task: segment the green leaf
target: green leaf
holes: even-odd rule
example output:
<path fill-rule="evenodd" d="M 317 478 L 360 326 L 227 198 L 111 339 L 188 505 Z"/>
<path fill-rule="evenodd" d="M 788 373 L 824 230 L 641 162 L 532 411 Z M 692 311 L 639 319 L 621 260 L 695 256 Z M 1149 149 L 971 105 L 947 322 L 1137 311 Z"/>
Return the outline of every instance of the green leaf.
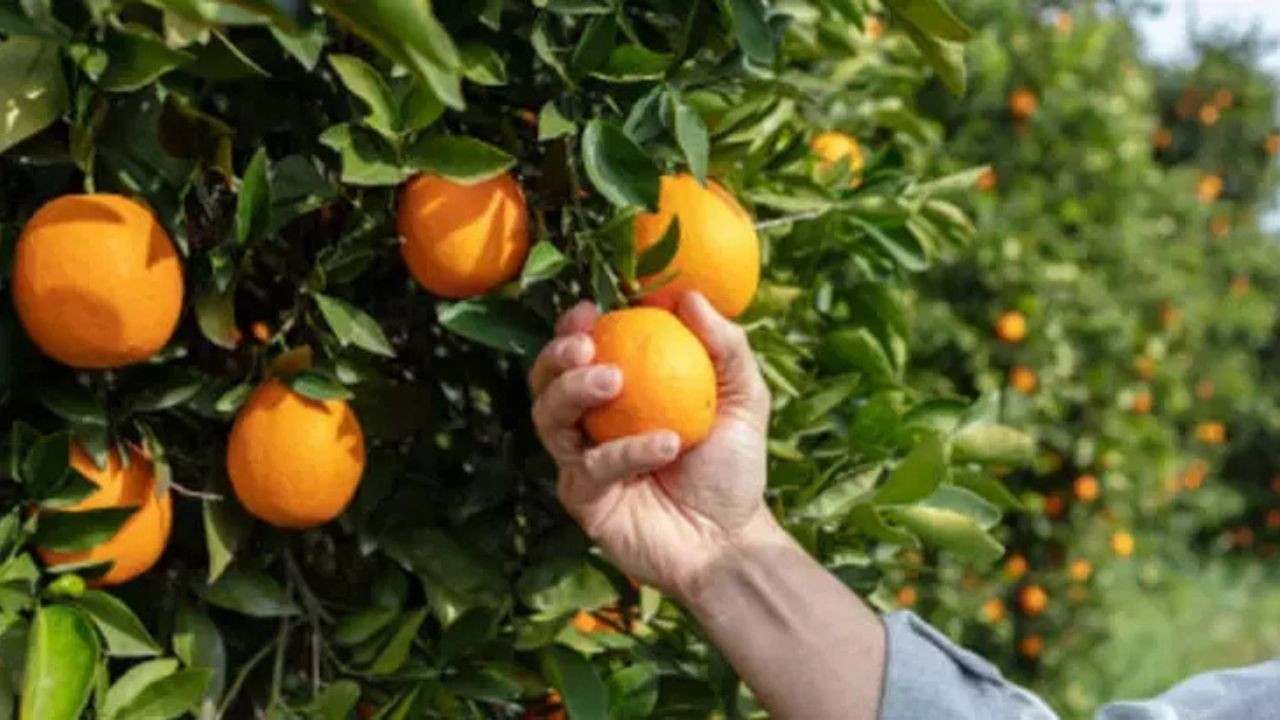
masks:
<path fill-rule="evenodd" d="M 70 435 L 64 431 L 43 437 L 33 443 L 27 451 L 23 460 L 20 477 L 27 487 L 27 494 L 40 500 L 61 487 L 71 471 L 69 463 L 70 451 Z"/>
<path fill-rule="evenodd" d="M 237 242 L 243 245 L 257 241 L 263 236 L 269 223 L 271 203 L 268 177 L 269 167 L 265 148 L 260 147 L 254 154 L 244 173 L 238 195 L 235 228 Z"/>
<path fill-rule="evenodd" d="M 582 152 L 584 167 L 592 183 L 601 194 L 616 206 L 625 207 L 637 205 L 655 212 L 659 193 L 659 171 L 651 156 L 634 143 L 618 126 L 610 122 L 597 119 L 589 122 L 582 136 Z"/>
<path fill-rule="evenodd" d="M 504 86 L 507 82 L 507 73 L 505 63 L 502 57 L 492 45 L 475 41 L 463 42 L 459 49 L 461 57 L 463 75 L 469 80 L 480 85 L 489 86 Z"/>
<path fill-rule="evenodd" d="M 172 641 L 174 651 L 188 668 L 202 668 L 212 671 L 212 676 L 201 701 L 200 717 L 209 717 L 215 712 L 225 684 L 227 669 L 227 653 L 221 633 L 208 615 L 185 604 L 180 604 L 176 615 Z"/>
<path fill-rule="evenodd" d="M 1034 443 L 1030 437 L 1018 430 L 1006 426 L 989 424 L 976 424 L 964 429 L 951 440 L 952 459 L 957 463 L 970 462 L 1007 465 L 1016 467 L 1030 463 L 1034 454 Z"/>
<path fill-rule="evenodd" d="M 442 135 L 423 136 L 406 151 L 406 161 L 412 168 L 444 177 L 455 182 L 466 185 L 478 183 L 492 178 L 510 169 L 515 163 L 515 158 L 506 152 L 487 143 L 470 137 Z"/>
<path fill-rule="evenodd" d="M 767 10 L 762 0 L 727 0 L 738 44 L 743 53 L 755 63 L 766 66 L 771 66 L 776 62 L 777 52 L 774 36 L 767 19 Z"/>
<path fill-rule="evenodd" d="M 883 485 L 876 492 L 875 499 L 878 504 L 895 504 L 910 503 L 926 497 L 933 493 L 945 478 L 947 473 L 946 450 L 941 440 L 936 435 L 930 434 L 923 437 L 912 450 L 891 472 Z"/>
<path fill-rule="evenodd" d="M 650 662 L 641 662 L 621 669 L 609 676 L 607 687 L 607 693 L 609 700 L 609 710 L 608 717 L 618 720 L 642 720 L 653 716 L 658 697 L 660 678 L 657 664 Z"/>
<path fill-rule="evenodd" d="M 90 623 L 79 611 L 64 605 L 43 606 L 37 610 L 29 633 L 20 714 L 21 720 L 67 720 L 79 717 L 89 698 L 99 657 L 98 639 Z"/>
<path fill-rule="evenodd" d="M 617 600 L 618 594 L 606 576 L 583 558 L 557 557 L 533 566 L 520 577 L 516 587 L 522 602 L 539 613 L 539 618 L 552 618 L 565 615 L 573 611 L 597 609 Z"/>
<path fill-rule="evenodd" d="M 442 305 L 439 310 L 439 320 L 442 326 L 454 333 L 484 345 L 506 352 L 527 356 L 535 355 L 550 336 L 550 330 L 543 321 L 520 304 L 507 300 L 495 298 L 481 298 Z"/>
<path fill-rule="evenodd" d="M 77 511 L 47 511 L 40 513 L 35 542 L 39 547 L 59 552 L 83 552 L 112 538 L 135 511 L 135 507 L 114 507 Z"/>
<path fill-rule="evenodd" d="M 972 492 L 997 507 L 1007 510 L 1016 510 L 1025 508 L 1020 500 L 999 480 L 983 473 L 975 471 L 960 470 L 952 472 L 952 480 L 955 484 Z"/>
<path fill-rule="evenodd" d="M 635 269 L 635 274 L 643 278 L 651 277 L 657 275 L 667 268 L 678 252 L 679 248 L 680 227 L 679 218 L 673 215 L 663 235 L 658 242 L 646 249 L 637 259 Z"/>
<path fill-rule="evenodd" d="M 240 335 L 235 320 L 234 293 L 230 290 L 221 293 L 211 287 L 204 287 L 198 292 L 193 304 L 198 326 L 205 338 L 216 345 L 225 349 L 233 349 L 239 344 Z"/>
<path fill-rule="evenodd" d="M 576 652 L 560 645 L 553 645 L 540 650 L 539 657 L 543 675 L 561 696 L 569 717 L 574 718 L 605 718 L 608 706 L 608 696 L 606 687 L 591 662 Z"/>
<path fill-rule="evenodd" d="M 902 26 L 937 74 L 944 86 L 954 95 L 958 97 L 963 96 L 967 85 L 964 46 L 958 43 L 939 39 L 926 35 L 910 23 L 903 23 Z"/>
<path fill-rule="evenodd" d="M 538 140 L 541 142 L 574 134 L 576 127 L 573 122 L 563 116 L 554 101 L 547 101 L 540 109 L 538 117 Z"/>
<path fill-rule="evenodd" d="M 544 240 L 537 243 L 530 251 L 520 277 L 520 287 L 524 289 L 541 281 L 553 278 L 570 262 L 557 247 L 549 241 Z"/>
<path fill-rule="evenodd" d="M 139 26 L 130 26 L 129 28 L 110 33 L 104 46 L 109 58 L 109 63 L 101 79 L 100 83 L 105 90 L 113 92 L 130 92 L 150 84 L 166 73 L 194 59 L 191 54 L 169 48 L 162 38 Z"/>
<path fill-rule="evenodd" d="M 613 49 L 602 67 L 592 73 L 594 77 L 614 83 L 634 83 L 660 79 L 671 65 L 673 57 L 668 54 L 655 52 L 636 44 L 624 44 Z"/>
<path fill-rule="evenodd" d="M 141 663 L 132 667 L 117 679 L 110 687 L 100 708 L 100 713 L 104 720 L 114 720 L 119 717 L 121 709 L 133 701 L 148 686 L 176 672 L 178 668 L 178 661 L 171 658 L 162 658 Z"/>
<path fill-rule="evenodd" d="M 905 20 L 921 31 L 931 36 L 957 42 L 964 42 L 972 38 L 972 31 L 948 6 L 944 0 L 886 0 L 886 4 L 895 16 Z"/>
<path fill-rule="evenodd" d="M 676 96 L 673 96 L 674 130 L 677 141 L 693 174 L 699 182 L 705 185 L 709 160 L 709 142 L 708 131 L 701 116 L 694 108 Z"/>
<path fill-rule="evenodd" d="M 969 168 L 926 182 L 916 185 L 913 193 L 923 199 L 935 197 L 968 196 L 974 192 L 978 180 L 986 171 L 990 170 L 990 166 L 984 165 Z"/>
<path fill-rule="evenodd" d="M 59 60 L 59 47 L 57 43 L 36 37 L 13 36 L 0 43 L 0 64 L 5 70 L 0 76 L 0 153 L 55 122 L 69 107 L 69 95 Z"/>
<path fill-rule="evenodd" d="M 151 375 L 142 391 L 127 401 L 127 407 L 134 412 L 155 412 L 178 406 L 188 401 L 203 389 L 208 381 L 207 377 L 187 368 L 174 368 L 164 367 Z"/>
<path fill-rule="evenodd" d="M 323 22 L 314 22 L 308 27 L 298 33 L 292 34 L 274 25 L 270 27 L 270 31 L 280 45 L 309 72 L 314 70 L 318 63 L 322 52 L 328 39 Z"/>
<path fill-rule="evenodd" d="M 982 529 L 989 530 L 999 522 L 1002 514 L 999 508 L 971 491 L 951 484 L 943 484 L 933 494 L 919 502 L 917 506 L 948 510 L 973 519 Z"/>
<path fill-rule="evenodd" d="M 354 393 L 329 374 L 315 369 L 307 369 L 289 378 L 287 382 L 291 389 L 308 398 L 321 401 L 336 400 L 348 400 L 354 397 Z"/>
<path fill-rule="evenodd" d="M 351 55 L 337 54 L 329 54 L 328 61 L 345 86 L 368 107 L 369 113 L 365 118 L 365 123 L 375 130 L 389 137 L 395 137 L 399 114 L 399 109 L 388 84 L 375 68 L 359 58 Z"/>
<path fill-rule="evenodd" d="M 209 582 L 215 581 L 230 564 L 239 550 L 248 538 L 254 522 L 229 495 L 229 489 L 222 485 L 223 495 L 222 499 L 206 498 L 202 501 L 202 508 L 206 547 L 209 559 L 207 578 Z"/>
<path fill-rule="evenodd" d="M 414 173 L 411 168 L 402 167 L 395 149 L 380 135 L 364 128 L 343 123 L 326 129 L 318 138 L 321 143 L 339 154 L 342 166 L 342 181 L 349 184 L 364 186 L 381 186 L 398 185 Z"/>
<path fill-rule="evenodd" d="M 330 328 L 343 346 L 354 345 L 373 353 L 394 358 L 395 352 L 376 320 L 353 305 L 341 299 L 318 293 L 312 293 L 322 314 Z"/>
<path fill-rule="evenodd" d="M 986 533 L 976 521 L 959 513 L 949 510 L 929 507 L 915 506 L 885 509 L 886 516 L 929 543 L 982 563 L 990 563 L 999 559 L 1004 551 L 1000 543 Z"/>
<path fill-rule="evenodd" d="M 352 680 L 342 679 L 329 684 L 316 695 L 311 704 L 310 717 L 316 720 L 346 720 L 355 709 L 361 694 L 361 689 L 359 684 Z"/>
<path fill-rule="evenodd" d="M 339 645 L 352 646 L 365 642 L 389 626 L 399 615 L 399 610 L 394 607 L 364 607 L 342 618 L 335 627 L 333 634 L 333 642 Z"/>
<path fill-rule="evenodd" d="M 408 658 L 419 629 L 427 616 L 427 608 L 421 608 L 402 615 L 387 643 L 370 666 L 369 673 L 376 675 L 386 675 L 394 672 L 404 665 Z"/>
<path fill-rule="evenodd" d="M 570 58 L 569 68 L 575 77 L 581 77 L 594 70 L 605 62 L 613 49 L 617 30 L 617 23 L 613 15 L 598 15 L 589 20 Z"/>
<path fill-rule="evenodd" d="M 111 595 L 97 590 L 86 590 L 71 602 L 84 611 L 96 625 L 106 642 L 107 654 L 114 657 L 149 657 L 159 654 L 160 648 L 141 621 L 125 603 Z"/>
<path fill-rule="evenodd" d="M 204 668 L 181 670 L 156 680 L 146 686 L 127 704 L 120 711 L 121 718 L 147 718 L 147 720 L 169 720 L 184 714 L 199 702 L 213 675 L 212 671 Z"/>
<path fill-rule="evenodd" d="M 276 617 L 297 615 L 299 610 L 292 600 L 271 576 L 260 570 L 241 570 L 233 567 L 226 570 L 217 581 L 196 588 L 197 592 L 207 601 L 220 607 L 254 617 Z"/>
<path fill-rule="evenodd" d="M 834 372 L 859 371 L 871 382 L 882 383 L 891 382 L 898 374 L 890 357 L 873 334 L 865 327 L 839 329 L 825 336 L 819 351 L 819 357 L 824 367 Z"/>
<path fill-rule="evenodd" d="M 838 478 L 821 492 L 795 511 L 797 517 L 828 521 L 841 519 L 872 492 L 882 469 L 882 464 L 876 463 L 855 470 Z"/>

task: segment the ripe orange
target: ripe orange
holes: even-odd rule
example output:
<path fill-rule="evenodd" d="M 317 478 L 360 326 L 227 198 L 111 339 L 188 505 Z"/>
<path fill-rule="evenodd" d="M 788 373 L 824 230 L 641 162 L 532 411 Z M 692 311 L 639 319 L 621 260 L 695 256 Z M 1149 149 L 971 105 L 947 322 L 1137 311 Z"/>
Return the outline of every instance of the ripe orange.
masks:
<path fill-rule="evenodd" d="M 71 446 L 70 466 L 99 488 L 75 504 L 63 509 L 42 512 L 72 512 L 130 506 L 138 508 L 121 526 L 113 537 L 87 551 L 66 553 L 42 549 L 38 551 L 45 564 L 53 565 L 110 561 L 112 565 L 106 573 L 88 584 L 95 586 L 114 586 L 128 581 L 147 571 L 161 556 L 167 544 L 172 522 L 172 499 L 167 491 L 157 498 L 153 463 L 137 447 L 128 447 L 128 465 L 124 467 L 117 447 L 108 452 L 107 467 L 99 470 L 79 444 Z"/>
<path fill-rule="evenodd" d="M 1188 468 L 1185 472 L 1182 479 L 1183 487 L 1188 490 L 1195 490 L 1201 487 L 1209 472 L 1209 467 L 1208 463 L 1200 459 L 1196 459 Z"/>
<path fill-rule="evenodd" d="M 1120 530 L 1113 533 L 1110 539 L 1110 546 L 1112 551 L 1116 556 L 1123 557 L 1128 557 L 1132 555 L 1135 548 L 1135 538 L 1127 531 Z"/>
<path fill-rule="evenodd" d="M 690 173 L 662 176 L 658 212 L 638 215 L 634 226 L 636 251 L 640 253 L 660 242 L 674 215 L 679 220 L 679 245 L 676 254 L 664 272 L 675 272 L 674 278 L 644 298 L 643 303 L 672 310 L 680 297 L 690 290 L 701 291 L 718 311 L 728 317 L 735 317 L 743 312 L 750 303 L 759 283 L 760 271 L 760 243 L 751 216 L 721 185 L 710 179 L 704 188 Z M 659 278 L 651 277 L 641 279 L 650 282 Z"/>
<path fill-rule="evenodd" d="M 1212 102 L 1217 108 L 1225 110 L 1231 107 L 1234 103 L 1234 94 L 1230 89 L 1222 88 L 1215 92 Z"/>
<path fill-rule="evenodd" d="M 981 609 L 981 614 L 984 620 L 990 624 L 995 624 L 1001 621 L 1005 615 L 1005 603 L 999 598 L 989 598 L 983 605 Z"/>
<path fill-rule="evenodd" d="M 918 600 L 918 591 L 912 586 L 904 586 L 897 591 L 896 598 L 899 606 L 905 608 L 910 608 L 915 606 Z"/>
<path fill-rule="evenodd" d="M 1265 151 L 1269 155 L 1275 155 L 1280 153 L 1280 133 L 1272 132 L 1267 137 L 1264 144 Z"/>
<path fill-rule="evenodd" d="M 713 364 L 702 342 L 673 314 L 658 308 L 640 307 L 609 312 L 598 320 L 593 331 L 597 363 L 617 365 L 623 375 L 623 388 L 619 395 L 604 405 L 587 412 L 583 425 L 593 441 L 601 443 L 623 437 L 661 430 L 676 431 L 684 448 L 699 443 L 710 431 L 717 409 L 717 383 Z"/>
<path fill-rule="evenodd" d="M 172 336 L 182 309 L 184 289 L 183 266 L 168 235 L 146 207 L 119 194 L 63 195 L 43 205 L 27 224 L 17 242 L 13 262 L 13 297 L 20 320 L 33 341 L 45 354 L 66 365 L 83 368 L 112 368 L 144 361 L 161 349 Z"/>
<path fill-rule="evenodd" d="M 1197 184 L 1197 197 L 1201 203 L 1209 204 L 1217 200 L 1221 195 L 1223 188 L 1223 181 L 1221 177 L 1215 174 L 1206 174 L 1200 178 Z"/>
<path fill-rule="evenodd" d="M 1019 343 L 1026 337 L 1027 327 L 1025 316 L 1017 311 L 1006 311 L 998 317 L 995 326 L 995 331 L 998 338 L 1009 343 Z"/>
<path fill-rule="evenodd" d="M 529 241 L 527 208 L 520 186 L 510 173 L 503 174 L 467 186 L 435 175 L 421 174 L 409 181 L 401 193 L 397 214 L 398 230 L 403 239 L 400 251 L 414 278 L 429 291 L 444 298 L 461 299 L 484 294 L 513 278 L 520 272 L 528 251 Z"/>
<path fill-rule="evenodd" d="M 1130 409 L 1136 414 L 1145 414 L 1151 411 L 1153 404 L 1153 398 L 1151 392 L 1144 389 L 1135 393 L 1132 399 Z"/>
<path fill-rule="evenodd" d="M 1196 439 L 1205 444 L 1214 445 L 1222 444 L 1226 438 L 1226 433 L 1225 426 L 1219 422 L 1201 422 L 1196 425 L 1194 431 Z"/>
<path fill-rule="evenodd" d="M 1030 395 L 1036 391 L 1038 384 L 1038 379 L 1034 371 L 1027 367 L 1023 366 L 1016 366 L 1010 370 L 1009 383 L 1014 389 L 1023 394 Z"/>
<path fill-rule="evenodd" d="M 264 343 L 271 339 L 272 333 L 270 326 L 266 322 L 260 321 L 256 321 L 251 324 L 250 329 L 252 335 L 259 343 Z"/>
<path fill-rule="evenodd" d="M 1159 311 L 1161 325 L 1167 328 L 1171 328 L 1177 325 L 1180 321 L 1181 317 L 1181 312 L 1170 303 L 1166 302 L 1161 304 Z"/>
<path fill-rule="evenodd" d="M 1280 475 L 1273 477 L 1270 483 L 1270 488 L 1273 493 L 1280 494 Z"/>
<path fill-rule="evenodd" d="M 1214 382 L 1210 379 L 1202 379 L 1197 384 L 1195 388 L 1196 397 L 1201 400 L 1208 400 L 1213 397 L 1215 389 Z"/>
<path fill-rule="evenodd" d="M 810 150 L 820 161 L 819 165 L 825 170 L 830 170 L 839 162 L 843 161 L 847 166 L 851 175 L 856 178 L 864 166 L 864 158 L 859 144 L 854 137 L 839 131 L 825 131 L 814 136 L 810 144 Z"/>
<path fill-rule="evenodd" d="M 1251 288 L 1251 284 L 1249 278 L 1245 276 L 1236 276 L 1232 281 L 1230 288 L 1231 293 L 1234 295 L 1239 296 L 1247 294 Z"/>
<path fill-rule="evenodd" d="M 1158 150 L 1163 150 L 1167 149 L 1172 145 L 1173 137 L 1171 131 L 1166 128 L 1158 128 L 1153 136 L 1153 145 Z"/>
<path fill-rule="evenodd" d="M 1049 518 L 1054 519 L 1061 517 L 1065 511 L 1066 507 L 1066 503 L 1063 497 L 1057 493 L 1050 493 L 1044 497 L 1044 503 L 1043 507 L 1045 516 Z"/>
<path fill-rule="evenodd" d="M 1012 580 L 1016 580 L 1022 577 L 1027 571 L 1029 566 L 1025 556 L 1018 554 L 1012 554 L 1006 561 L 1004 567 L 1004 571 L 1007 577 Z"/>
<path fill-rule="evenodd" d="M 601 609 L 594 614 L 586 611 L 579 611 L 573 618 L 571 622 L 572 627 L 585 634 L 599 633 L 610 634 L 617 634 L 623 626 L 622 614 L 617 605 Z M 636 622 L 633 617 L 629 627 L 634 628 Z"/>
<path fill-rule="evenodd" d="M 995 170 L 990 167 L 986 167 L 979 175 L 975 184 L 977 189 L 982 192 L 988 192 L 997 188 L 999 183 L 999 179 Z"/>
<path fill-rule="evenodd" d="M 303 397 L 275 378 L 260 384 L 239 411 L 230 435 L 227 450 L 227 469 L 234 491 L 249 513 L 271 524 L 287 528 L 307 528 L 327 522 L 340 514 L 354 495 L 364 468 L 365 456 L 363 433 L 351 408 L 342 400 L 318 401 Z"/>
<path fill-rule="evenodd" d="M 1025 615 L 1032 617 L 1040 615 L 1047 609 L 1049 602 L 1049 595 L 1041 586 L 1032 584 L 1023 587 L 1019 590 L 1017 598 L 1019 607 Z"/>
<path fill-rule="evenodd" d="M 876 16 L 872 15 L 867 15 L 864 20 L 864 33 L 867 38 L 871 40 L 876 40 L 883 36 L 885 30 L 883 22 Z"/>
<path fill-rule="evenodd" d="M 1224 238 L 1230 231 L 1231 227 L 1229 219 L 1224 215 L 1216 215 L 1211 219 L 1210 226 L 1210 233 L 1215 238 Z"/>
<path fill-rule="evenodd" d="M 1076 478 L 1073 484 L 1074 495 L 1082 502 L 1092 502 L 1098 499 L 1100 495 L 1100 484 L 1096 477 L 1090 474 L 1085 474 Z"/>
<path fill-rule="evenodd" d="M 1064 10 L 1060 10 L 1056 13 L 1055 20 L 1055 26 L 1058 32 L 1063 35 L 1067 35 L 1072 32 L 1074 25 L 1074 19 L 1070 12 Z"/>
<path fill-rule="evenodd" d="M 1268 529 L 1280 529 L 1280 509 L 1273 508 L 1267 512 L 1265 519 L 1265 524 Z"/>
<path fill-rule="evenodd" d="M 1038 107 L 1038 100 L 1034 93 L 1028 89 L 1024 88 L 1013 90 L 1010 95 L 1008 101 L 1009 112 L 1016 118 L 1025 120 L 1034 115 Z"/>
<path fill-rule="evenodd" d="M 1092 574 L 1092 567 L 1089 561 L 1084 559 L 1077 559 L 1070 564 L 1068 572 L 1072 580 L 1082 583 L 1088 581 Z"/>
<path fill-rule="evenodd" d="M 1252 528 L 1242 526 L 1234 528 L 1231 532 L 1231 541 L 1233 546 L 1243 548 L 1247 548 L 1253 545 L 1255 538 L 1255 534 Z"/>
<path fill-rule="evenodd" d="M 1154 375 L 1156 368 L 1156 364 L 1153 359 L 1144 355 L 1134 357 L 1133 366 L 1135 371 L 1139 377 L 1145 380 L 1150 380 Z"/>
<path fill-rule="evenodd" d="M 1201 107 L 1198 114 L 1201 124 L 1207 127 L 1215 125 L 1220 120 L 1220 112 L 1219 108 L 1213 105 L 1206 104 Z"/>
<path fill-rule="evenodd" d="M 1042 636 L 1034 634 L 1023 636 L 1019 642 L 1018 647 L 1019 653 L 1028 659 L 1035 660 L 1041 656 L 1045 648 L 1045 642 Z"/>

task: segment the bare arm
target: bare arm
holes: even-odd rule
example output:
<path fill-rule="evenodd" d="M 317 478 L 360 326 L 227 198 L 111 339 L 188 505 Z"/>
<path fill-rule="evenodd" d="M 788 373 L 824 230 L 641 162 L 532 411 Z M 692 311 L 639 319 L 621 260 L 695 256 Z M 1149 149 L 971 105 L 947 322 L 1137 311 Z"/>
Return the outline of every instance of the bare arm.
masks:
<path fill-rule="evenodd" d="M 880 620 L 844 585 L 806 554 L 775 521 L 764 502 L 769 397 L 742 329 L 719 315 L 703 297 L 691 293 L 681 301 L 677 314 L 704 343 L 717 369 L 719 414 L 710 437 L 679 456 L 677 437 L 664 431 L 588 447 L 577 425 L 583 413 L 614 398 L 625 381 L 616 367 L 592 365 L 594 350 L 589 333 L 597 317 L 593 305 L 583 303 L 564 315 L 555 338 L 540 355 L 529 378 L 537 399 L 533 413 L 541 438 L 560 468 L 558 492 L 567 510 L 623 571 L 672 595 L 687 606 L 765 706 L 776 718 L 874 720 L 878 715 L 886 662 L 886 635 Z"/>

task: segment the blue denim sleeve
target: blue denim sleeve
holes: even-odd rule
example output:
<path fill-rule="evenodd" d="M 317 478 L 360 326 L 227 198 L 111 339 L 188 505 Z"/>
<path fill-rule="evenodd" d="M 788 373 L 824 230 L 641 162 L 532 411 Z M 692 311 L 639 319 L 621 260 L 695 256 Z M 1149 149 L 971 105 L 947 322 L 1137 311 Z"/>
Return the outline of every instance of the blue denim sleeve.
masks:
<path fill-rule="evenodd" d="M 884 692 L 881 702 L 880 720 L 1056 720 L 1057 716 L 1042 700 L 1030 692 L 1005 680 L 991 663 L 959 647 L 911 612 L 896 612 L 883 617 L 889 639 Z M 1151 700 L 1112 702 L 1098 711 L 1095 720 L 1249 720 L 1280 717 L 1280 659 L 1248 667 L 1211 672 L 1193 677 Z"/>
<path fill-rule="evenodd" d="M 880 720 L 1056 720 L 1056 716 L 1043 701 L 1028 691 L 1005 680 L 991 663 L 953 644 L 938 631 L 911 612 L 895 612 L 884 617 L 888 641 L 888 647 L 884 693 L 881 702 Z"/>

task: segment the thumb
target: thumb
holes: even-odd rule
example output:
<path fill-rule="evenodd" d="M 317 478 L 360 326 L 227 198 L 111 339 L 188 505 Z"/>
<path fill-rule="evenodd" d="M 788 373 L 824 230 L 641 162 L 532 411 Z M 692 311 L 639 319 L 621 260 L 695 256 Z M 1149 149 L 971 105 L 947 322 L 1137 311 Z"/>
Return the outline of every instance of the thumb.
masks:
<path fill-rule="evenodd" d="M 677 314 L 702 342 L 713 362 L 717 377 L 721 411 L 744 412 L 764 430 L 767 426 L 769 406 L 769 393 L 761 375 L 745 331 L 737 324 L 721 315 L 701 293 L 690 292 L 682 296 L 677 307 Z"/>

